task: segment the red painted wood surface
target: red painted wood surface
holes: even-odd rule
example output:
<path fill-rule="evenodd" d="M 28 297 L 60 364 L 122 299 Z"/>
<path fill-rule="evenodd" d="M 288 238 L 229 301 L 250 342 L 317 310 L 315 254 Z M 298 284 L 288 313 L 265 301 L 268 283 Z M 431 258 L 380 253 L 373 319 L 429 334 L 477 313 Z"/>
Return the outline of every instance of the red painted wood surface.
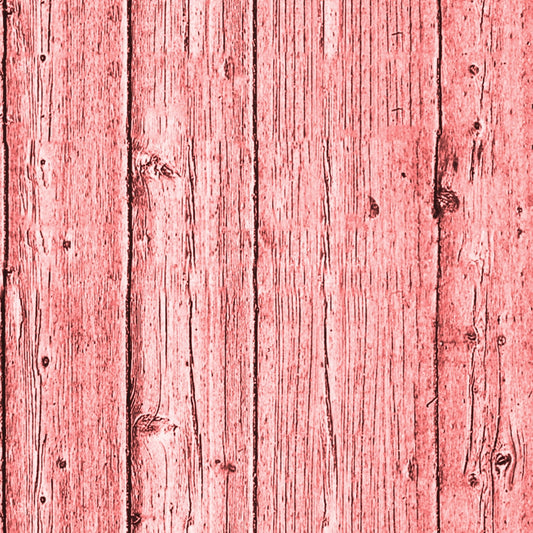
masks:
<path fill-rule="evenodd" d="M 125 309 L 127 241 L 126 147 L 126 7 L 111 0 L 89 3 L 78 0 L 62 0 L 51 3 L 23 2 L 8 5 L 5 68 L 7 113 L 4 117 L 8 160 L 6 170 L 8 221 L 4 328 L 5 356 L 4 395 L 5 424 L 4 445 L 4 527 L 6 532 L 61 531 L 121 531 L 126 520 L 126 407 Z"/>
<path fill-rule="evenodd" d="M 433 356 L 437 254 L 436 225 L 432 216 L 434 131 L 436 123 L 434 58 L 436 53 L 435 7 L 424 2 L 392 6 L 369 3 L 300 2 L 259 4 L 258 59 L 259 169 L 260 204 L 259 259 L 260 314 L 259 319 L 259 531 L 435 531 L 436 509 L 434 405 L 427 406 L 434 396 Z"/>
<path fill-rule="evenodd" d="M 252 398 L 251 369 L 253 351 L 252 262 L 253 226 L 252 192 L 253 188 L 251 106 L 251 12 L 246 1 L 147 2 L 135 0 L 132 7 L 132 134 L 133 162 L 132 305 L 131 324 L 132 346 L 132 512 L 137 531 L 240 531 L 251 518 Z"/>
<path fill-rule="evenodd" d="M 442 2 L 442 117 L 443 127 L 439 150 L 439 181 L 457 196 L 457 210 L 442 216 L 439 294 L 439 438 L 441 453 L 441 531 L 525 532 L 533 528 L 533 512 L 529 503 L 533 492 L 533 480 L 529 470 L 532 458 L 529 443 L 533 437 L 531 385 L 533 379 L 530 333 L 533 327 L 531 268 L 531 216 L 533 204 L 531 172 L 533 143 L 533 92 L 531 82 L 533 27 L 533 6 L 528 2 Z"/>
<path fill-rule="evenodd" d="M 378 0 L 236 0 L 117 0 L 36 2 L 3 2 L 2 117 L 0 240 L 3 252 L 2 331 L 2 409 L 1 530 L 5 532 L 223 532 L 527 532 L 531 531 L 531 341 L 531 151 L 533 147 L 532 8 L 526 0 Z"/>

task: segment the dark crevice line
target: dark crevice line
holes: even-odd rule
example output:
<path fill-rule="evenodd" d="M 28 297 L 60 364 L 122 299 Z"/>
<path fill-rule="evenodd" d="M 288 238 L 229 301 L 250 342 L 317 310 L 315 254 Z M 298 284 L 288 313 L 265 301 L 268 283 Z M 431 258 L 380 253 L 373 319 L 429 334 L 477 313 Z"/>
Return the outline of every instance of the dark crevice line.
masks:
<path fill-rule="evenodd" d="M 257 533 L 258 491 L 258 373 L 259 352 L 258 345 L 258 327 L 259 315 L 258 292 L 258 241 L 259 219 L 259 174 L 257 120 L 257 0 L 252 0 L 252 127 L 253 149 L 253 209 L 254 223 L 253 246 L 253 319 L 254 339 L 252 373 L 253 379 L 252 402 L 252 501 L 252 531 Z"/>
<path fill-rule="evenodd" d="M 442 0 L 437 0 L 437 43 L 438 49 L 437 54 L 436 77 L 437 105 L 437 127 L 434 158 L 434 198 L 433 215 L 437 220 L 437 261 L 435 319 L 434 348 L 434 396 L 435 400 L 434 415 L 435 439 L 435 450 L 436 500 L 436 519 L 437 533 L 441 532 L 440 521 L 440 502 L 441 482 L 439 428 L 439 351 L 438 347 L 439 331 L 439 314 L 441 279 L 441 255 L 442 251 L 441 238 L 442 231 L 441 224 L 442 209 L 439 203 L 439 196 L 442 184 L 439 166 L 439 150 L 443 124 L 442 101 L 442 83 L 441 74 L 443 42 L 442 35 Z"/>
<path fill-rule="evenodd" d="M 3 531 L 7 533 L 7 474 L 6 461 L 7 457 L 6 448 L 6 418 L 7 414 L 6 407 L 6 322 L 6 292 L 9 269 L 9 153 L 7 138 L 7 46 L 8 41 L 7 36 L 9 8 L 7 0 L 3 0 L 2 6 L 3 10 L 3 43 L 2 66 L 2 130 L 4 186 L 4 196 L 3 200 L 4 208 L 4 237 L 2 283 L 2 291 L 0 305 L 0 311 L 2 323 L 1 330 L 1 359 L 0 363 L 2 376 L 1 390 L 2 412 L 2 497 L 2 517 Z"/>
<path fill-rule="evenodd" d="M 127 18 L 127 106 L 126 129 L 127 151 L 127 279 L 125 319 L 126 325 L 126 443 L 126 524 L 127 532 L 132 531 L 132 482 L 131 449 L 132 436 L 131 413 L 132 383 L 131 377 L 132 357 L 131 319 L 132 271 L 133 252 L 132 245 L 133 223 L 133 164 L 132 141 L 132 89 L 131 85 L 132 75 L 132 52 L 133 48 L 132 25 L 132 0 L 126 0 Z"/>

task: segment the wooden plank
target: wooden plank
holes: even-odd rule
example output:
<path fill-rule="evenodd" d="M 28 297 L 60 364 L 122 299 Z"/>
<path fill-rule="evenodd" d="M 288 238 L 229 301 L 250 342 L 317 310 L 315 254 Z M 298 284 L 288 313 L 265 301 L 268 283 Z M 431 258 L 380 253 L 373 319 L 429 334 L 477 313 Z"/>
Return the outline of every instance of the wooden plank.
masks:
<path fill-rule="evenodd" d="M 457 207 L 443 213 L 441 219 L 441 274 L 439 288 L 439 417 L 441 453 L 441 531 L 466 531 L 507 532 L 530 531 L 533 525 L 533 511 L 530 504 L 533 484 L 530 468 L 533 458 L 529 443 L 533 437 L 531 385 L 533 378 L 530 332 L 533 328 L 531 265 L 533 191 L 531 178 L 533 145 L 532 33 L 533 7 L 530 3 L 512 0 L 475 2 L 444 0 L 442 4 L 442 134 L 439 151 L 439 181 Z"/>
<path fill-rule="evenodd" d="M 251 15 L 248 2 L 229 0 L 169 2 L 132 1 L 132 124 L 134 176 L 132 294 L 131 328 L 132 338 L 132 522 L 138 531 L 244 531 L 249 527 L 251 514 L 251 434 L 253 329 L 252 248 L 253 243 L 251 89 Z"/>
<path fill-rule="evenodd" d="M 127 240 L 126 56 L 127 52 L 125 1 L 103 0 L 88 3 L 81 0 L 57 0 L 53 2 L 17 2 L 8 4 L 6 83 L 9 217 L 8 272 L 6 290 L 6 370 L 5 379 L 6 435 L 6 531 L 124 531 L 126 523 L 126 447 L 125 308 Z"/>
<path fill-rule="evenodd" d="M 0 471 L 0 485 L 1 489 L 0 498 L 1 517 L 0 522 L 0 533 L 5 533 L 5 527 L 4 518 L 6 509 L 5 492 L 5 441 L 6 415 L 4 391 L 5 363 L 5 290 L 7 274 L 7 241 L 6 236 L 8 230 L 6 212 L 9 197 L 5 186 L 6 168 L 5 169 L 7 147 L 5 141 L 5 130 L 7 125 L 6 116 L 5 100 L 4 98 L 5 76 L 2 76 L 2 83 L 0 83 L 0 97 L 2 104 L 2 124 L 0 136 L 0 166 L 1 170 L 0 189 L 0 196 L 1 200 L 0 211 L 0 248 L 2 251 L 2 268 L 0 306 L 1 350 L 0 371 L 1 378 L 0 389 L 2 412 L 0 416 L 1 423 L 0 450 L 2 461 Z M 0 24 L 0 37 L 2 61 L 2 72 L 4 72 L 6 56 L 4 24 Z"/>
<path fill-rule="evenodd" d="M 278 0 L 258 5 L 258 132 L 259 154 L 259 384 L 258 531 L 436 531 L 437 523 L 434 350 L 437 265 L 437 225 L 433 218 L 433 162 L 437 122 L 435 59 L 437 55 L 436 4 L 424 2 Z"/>

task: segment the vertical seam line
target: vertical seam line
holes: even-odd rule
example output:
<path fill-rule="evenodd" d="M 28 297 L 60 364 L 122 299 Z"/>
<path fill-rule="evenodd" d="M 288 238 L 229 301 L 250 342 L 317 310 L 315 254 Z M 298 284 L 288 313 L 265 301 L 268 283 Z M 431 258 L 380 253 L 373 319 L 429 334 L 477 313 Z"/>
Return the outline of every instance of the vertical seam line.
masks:
<path fill-rule="evenodd" d="M 252 532 L 257 533 L 258 487 L 258 367 L 259 358 L 258 339 L 259 306 L 258 301 L 258 240 L 259 218 L 259 176 L 257 122 L 257 0 L 252 0 L 252 127 L 253 149 L 253 206 L 254 224 L 253 247 L 253 318 L 254 338 L 252 371 L 253 379 L 252 402 L 252 463 Z"/>
<path fill-rule="evenodd" d="M 131 86 L 132 72 L 131 64 L 132 60 L 132 0 L 126 0 L 127 20 L 127 106 L 126 129 L 127 151 L 127 278 L 125 318 L 126 332 L 126 447 L 126 526 L 127 532 L 131 532 L 131 494 L 132 490 L 131 459 L 131 377 L 132 355 L 131 322 L 131 301 L 132 261 L 132 241 L 133 219 L 132 214 L 133 192 L 133 162 L 131 128 L 132 90 Z"/>
<path fill-rule="evenodd" d="M 6 353 L 6 293 L 8 274 L 9 250 L 9 152 L 7 140 L 7 44 L 8 1 L 3 0 L 3 44 L 2 67 L 2 122 L 3 148 L 4 196 L 3 200 L 4 208 L 4 239 L 3 260 L 1 308 L 0 312 L 2 321 L 1 332 L 1 346 L 2 352 L 1 357 L 2 389 L 1 393 L 2 409 L 2 504 L 2 515 L 3 531 L 7 532 L 7 468 L 6 461 L 7 457 L 6 442 Z"/>
<path fill-rule="evenodd" d="M 437 47 L 438 45 L 436 72 L 437 114 L 437 129 L 435 142 L 434 163 L 434 198 L 433 215 L 437 220 L 437 262 L 435 308 L 435 326 L 434 349 L 434 397 L 436 398 L 434 410 L 435 442 L 436 510 L 436 517 L 437 533 L 441 532 L 440 521 L 440 498 L 441 486 L 439 424 L 439 350 L 438 346 L 439 330 L 440 293 L 441 285 L 441 255 L 442 251 L 441 240 L 441 208 L 439 202 L 439 194 L 442 186 L 439 168 L 439 150 L 443 124 L 442 101 L 442 81 L 441 77 L 442 55 L 442 0 L 437 0 Z"/>

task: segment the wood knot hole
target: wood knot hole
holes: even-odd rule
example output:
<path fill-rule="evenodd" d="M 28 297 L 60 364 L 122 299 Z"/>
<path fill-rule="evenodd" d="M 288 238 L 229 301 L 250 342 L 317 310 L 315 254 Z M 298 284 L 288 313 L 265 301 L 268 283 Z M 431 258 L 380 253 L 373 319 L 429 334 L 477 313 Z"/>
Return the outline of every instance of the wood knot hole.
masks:
<path fill-rule="evenodd" d="M 477 338 L 477 335 L 474 329 L 472 328 L 471 328 L 466 332 L 465 336 L 468 341 L 472 342 L 476 342 Z"/>
<path fill-rule="evenodd" d="M 224 61 L 224 74 L 225 78 L 229 80 L 233 77 L 234 67 L 233 62 L 231 58 L 229 58 Z"/>
<path fill-rule="evenodd" d="M 376 218 L 379 214 L 379 206 L 373 197 L 369 196 L 370 208 L 370 215 L 369 213 L 370 218 Z"/>
<path fill-rule="evenodd" d="M 436 215 L 439 216 L 444 212 L 448 212 L 452 213 L 457 211 L 460 205 L 460 202 L 455 192 L 451 190 L 446 188 L 442 188 L 437 194 L 437 198 Z"/>
<path fill-rule="evenodd" d="M 498 453 L 496 456 L 495 461 L 495 465 L 496 471 L 498 475 L 503 471 L 505 471 L 512 461 L 512 459 L 511 454 L 507 453 L 507 454 Z"/>
<path fill-rule="evenodd" d="M 468 482 L 471 487 L 476 487 L 479 483 L 479 481 L 475 473 L 471 473 L 468 478 Z"/>

